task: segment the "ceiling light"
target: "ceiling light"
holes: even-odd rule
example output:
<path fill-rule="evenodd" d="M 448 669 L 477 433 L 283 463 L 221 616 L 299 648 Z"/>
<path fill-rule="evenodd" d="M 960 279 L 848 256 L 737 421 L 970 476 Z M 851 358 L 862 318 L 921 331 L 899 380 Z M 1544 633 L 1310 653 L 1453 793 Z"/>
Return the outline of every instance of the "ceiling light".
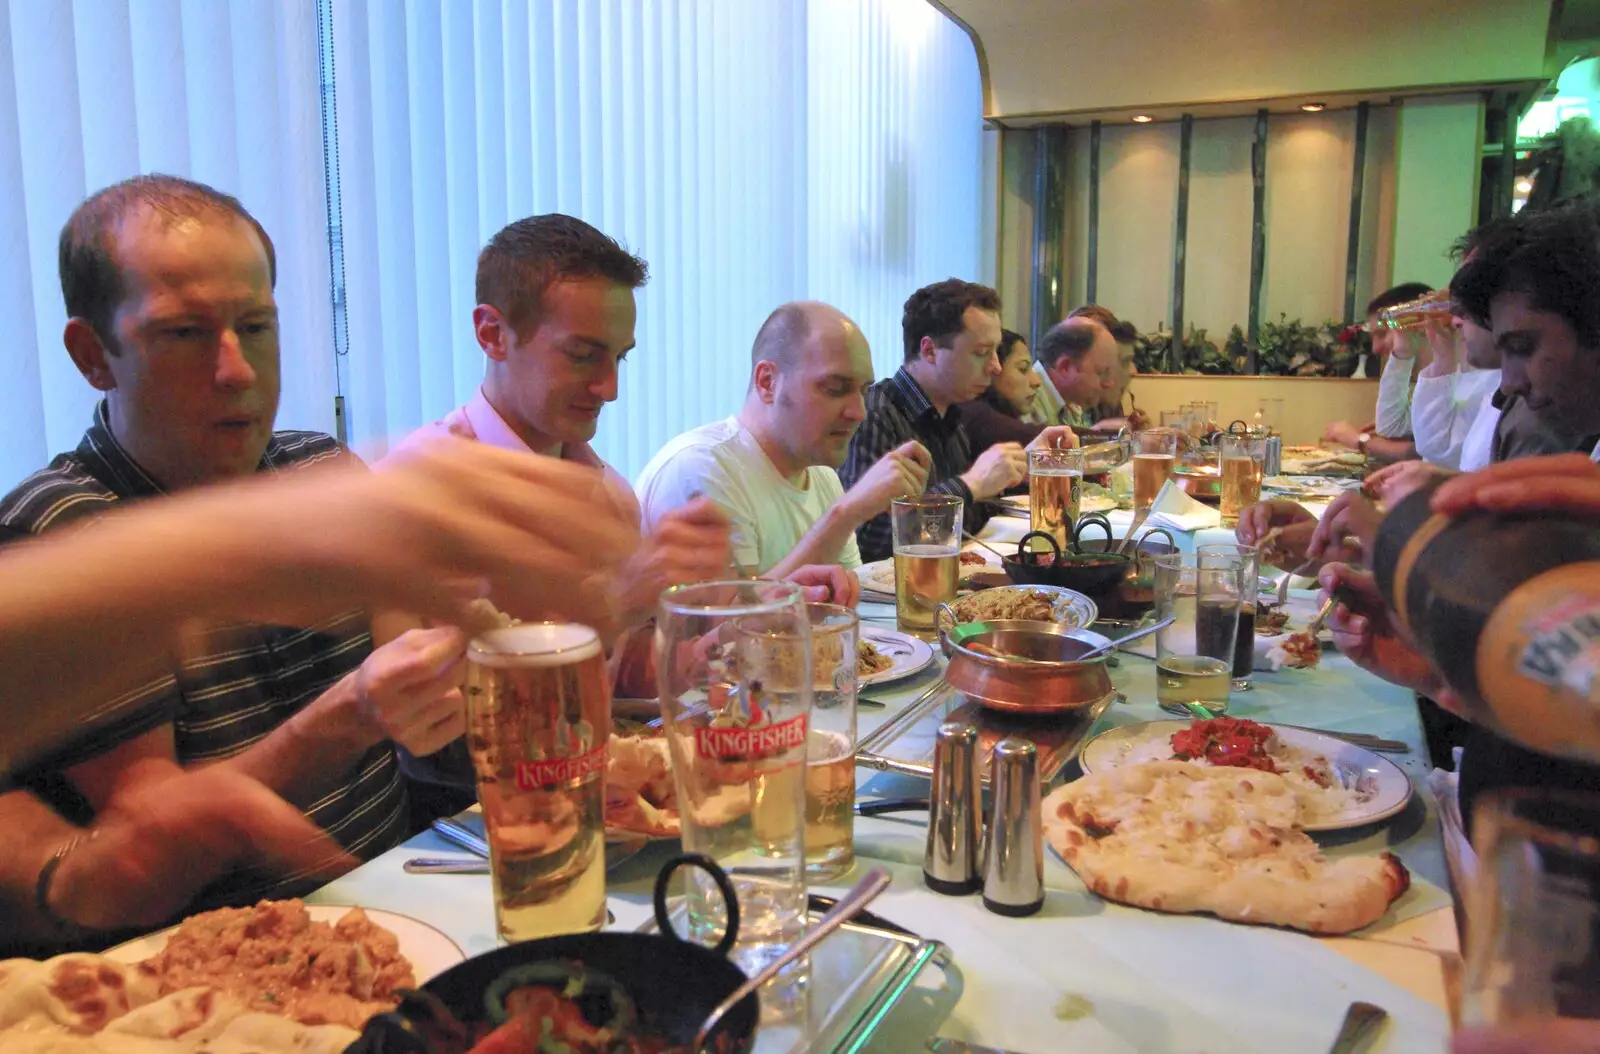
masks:
<path fill-rule="evenodd" d="M 1327 104 L 1322 102 L 1308 102 L 1300 105 L 1300 109 L 1305 112 L 1310 113 L 1321 112 L 1327 108 Z"/>
<path fill-rule="evenodd" d="M 1137 114 L 1132 117 L 1132 122 L 1142 124 L 1151 123 L 1154 119 L 1153 117 L 1147 114 Z"/>
<path fill-rule="evenodd" d="M 1530 193 L 1533 186 L 1532 179 L 1525 177 L 1517 179 L 1515 186 L 1516 190 L 1524 194 Z"/>

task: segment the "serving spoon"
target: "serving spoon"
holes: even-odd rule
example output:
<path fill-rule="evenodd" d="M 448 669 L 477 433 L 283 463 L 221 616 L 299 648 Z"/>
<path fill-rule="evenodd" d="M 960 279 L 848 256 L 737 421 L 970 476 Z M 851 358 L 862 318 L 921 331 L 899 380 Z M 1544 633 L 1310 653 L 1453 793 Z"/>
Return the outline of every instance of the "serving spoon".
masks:
<path fill-rule="evenodd" d="M 891 884 L 891 874 L 880 866 L 870 871 L 798 940 L 779 957 L 755 974 L 714 1008 L 702 1023 L 689 1049 L 697 1053 L 707 1050 L 708 1039 L 724 1016 L 743 1000 L 781 972 L 785 968 L 805 955 L 820 942 L 858 914 Z"/>

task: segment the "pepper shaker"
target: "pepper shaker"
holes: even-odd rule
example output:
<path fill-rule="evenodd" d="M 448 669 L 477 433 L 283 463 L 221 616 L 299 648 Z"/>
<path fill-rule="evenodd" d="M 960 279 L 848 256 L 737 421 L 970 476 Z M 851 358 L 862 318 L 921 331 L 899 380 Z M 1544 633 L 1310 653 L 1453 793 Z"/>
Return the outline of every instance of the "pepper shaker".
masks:
<path fill-rule="evenodd" d="M 979 864 L 982 829 L 982 796 L 977 761 L 978 734 L 974 726 L 957 722 L 945 722 L 938 728 L 933 758 L 929 821 L 923 869 L 926 885 L 937 892 L 948 895 L 962 895 L 977 891 L 982 885 Z"/>
<path fill-rule="evenodd" d="M 985 852 L 983 890 L 983 904 L 986 909 L 1006 916 L 1026 916 L 1038 912 L 1044 903 L 1042 840 L 1042 808 L 1036 745 L 1021 738 L 1005 738 L 994 748 L 991 778 L 993 810 Z"/>

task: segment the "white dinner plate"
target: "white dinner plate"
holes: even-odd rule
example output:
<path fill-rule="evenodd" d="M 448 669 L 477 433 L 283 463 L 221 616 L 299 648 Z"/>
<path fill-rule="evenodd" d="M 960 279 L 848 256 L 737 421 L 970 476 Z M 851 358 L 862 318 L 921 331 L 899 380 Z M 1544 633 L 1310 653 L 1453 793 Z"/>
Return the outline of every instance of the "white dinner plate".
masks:
<path fill-rule="evenodd" d="M 1293 726 L 1262 722 L 1275 731 L 1282 743 L 1325 756 L 1347 787 L 1357 789 L 1365 799 L 1328 818 L 1302 825 L 1307 832 L 1340 830 L 1376 823 L 1394 816 L 1405 808 L 1413 793 L 1412 782 L 1395 763 L 1368 750 L 1322 734 Z M 1099 734 L 1083 746 L 1079 759 L 1083 772 L 1105 771 L 1133 761 L 1150 760 L 1142 755 L 1158 742 L 1166 742 L 1173 733 L 1193 723 L 1185 720 L 1160 720 L 1120 726 Z"/>
<path fill-rule="evenodd" d="M 372 922 L 394 933 L 398 940 L 400 953 L 410 960 L 418 986 L 467 958 L 461 948 L 441 931 L 425 923 L 401 914 L 364 907 L 364 912 Z M 104 954 L 118 963 L 134 964 L 150 958 L 163 950 L 176 926 L 117 945 Z M 311 921 L 335 924 L 350 910 L 350 906 L 306 905 Z"/>
<path fill-rule="evenodd" d="M 894 660 L 894 665 L 890 668 L 860 679 L 859 689 L 902 679 L 922 670 L 934 660 L 933 648 L 929 643 L 903 632 L 874 626 L 861 625 L 861 638 L 874 644 L 878 650 Z"/>
<path fill-rule="evenodd" d="M 862 565 L 854 570 L 864 589 L 892 597 L 895 592 L 895 577 L 892 557 Z M 963 562 L 959 564 L 958 578 L 963 584 L 974 574 L 998 569 L 998 563 L 986 562 L 982 564 Z M 994 559 L 978 549 L 980 555 L 986 555 L 986 561 Z"/>
<path fill-rule="evenodd" d="M 1084 495 L 1080 501 L 1080 515 L 1095 513 L 1104 513 L 1116 510 L 1118 506 L 1117 501 L 1108 495 Z M 1028 495 L 1007 495 L 997 499 L 1009 514 L 1026 516 L 1030 514 L 1030 499 Z"/>

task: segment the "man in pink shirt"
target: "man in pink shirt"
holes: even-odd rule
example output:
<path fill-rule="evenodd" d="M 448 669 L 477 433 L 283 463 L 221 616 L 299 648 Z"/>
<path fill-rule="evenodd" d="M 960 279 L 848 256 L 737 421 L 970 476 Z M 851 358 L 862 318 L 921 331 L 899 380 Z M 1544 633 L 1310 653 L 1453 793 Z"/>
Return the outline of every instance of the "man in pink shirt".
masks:
<path fill-rule="evenodd" d="M 603 488 L 623 514 L 637 523 L 641 508 L 629 484 L 590 447 L 603 406 L 618 399 L 618 366 L 635 345 L 636 291 L 648 279 L 647 265 L 598 229 L 572 216 L 551 214 L 516 220 L 497 233 L 479 255 L 472 327 L 487 360 L 483 384 L 467 404 L 404 438 L 397 450 L 445 434 L 587 465 L 599 471 Z M 618 645 L 612 651 L 619 694 L 654 693 L 648 634 L 633 632 L 649 623 L 661 592 L 669 586 L 728 577 L 732 565 L 728 520 L 710 500 L 701 498 L 663 516 L 619 576 L 613 605 L 618 621 L 605 634 Z M 845 572 L 805 569 L 789 579 L 853 604 L 857 580 Z"/>
<path fill-rule="evenodd" d="M 626 518 L 638 522 L 641 510 L 630 485 L 590 447 L 603 407 L 617 398 L 619 365 L 635 345 L 636 291 L 648 279 L 647 265 L 601 231 L 574 217 L 553 213 L 515 221 L 498 232 L 479 254 L 472 328 L 487 359 L 483 383 L 471 400 L 436 422 L 423 426 L 398 443 L 398 451 L 446 433 L 510 450 L 557 458 L 596 468 L 604 492 Z M 605 628 L 607 638 L 623 637 L 616 656 L 640 650 L 626 641 L 628 631 L 649 620 L 661 591 L 672 585 L 726 576 L 730 560 L 727 520 L 708 503 L 695 503 L 652 533 L 631 561 L 612 600 L 618 624 Z"/>

